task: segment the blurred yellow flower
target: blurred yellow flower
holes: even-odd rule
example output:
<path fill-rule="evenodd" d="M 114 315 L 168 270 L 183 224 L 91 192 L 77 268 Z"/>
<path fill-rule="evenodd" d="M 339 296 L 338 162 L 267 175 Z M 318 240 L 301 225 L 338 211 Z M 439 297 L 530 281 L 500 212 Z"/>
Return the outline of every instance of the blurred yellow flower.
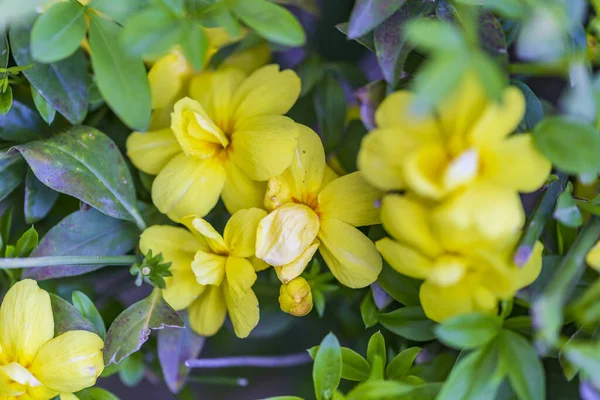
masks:
<path fill-rule="evenodd" d="M 302 277 L 297 277 L 287 283 L 282 284 L 280 288 L 279 302 L 280 304 L 281 310 L 295 316 L 306 316 L 312 309 L 313 305 L 311 288 L 308 282 Z"/>
<path fill-rule="evenodd" d="M 586 256 L 586 262 L 589 266 L 597 271 L 600 271 L 600 242 L 599 240 L 588 253 Z"/>
<path fill-rule="evenodd" d="M 246 338 L 259 321 L 258 299 L 251 288 L 256 280 L 256 271 L 264 268 L 264 264 L 254 257 L 257 224 L 267 214 L 263 209 L 251 208 L 236 212 L 229 220 L 222 236 L 204 219 L 188 216 L 182 220 L 188 229 L 169 226 L 152 226 L 142 233 L 140 241 L 140 249 L 144 253 L 151 249 L 155 253 L 162 253 L 164 260 L 172 263 L 170 270 L 173 276 L 165 278 L 166 284 L 163 294 L 166 301 L 176 310 L 188 309 L 190 325 L 193 330 L 204 337 L 214 335 L 222 326 L 228 313 L 236 334 L 240 338 Z"/>
<path fill-rule="evenodd" d="M 171 128 L 146 133 L 134 132 L 127 139 L 127 152 L 134 165 L 145 173 L 157 175 L 152 187 L 152 199 L 159 210 L 176 221 L 187 215 L 205 216 L 216 204 L 220 195 L 230 213 L 244 208 L 261 207 L 267 179 L 280 174 L 290 165 L 296 147 L 298 130 L 296 125 L 290 118 L 283 116 L 294 104 L 300 92 L 300 80 L 292 70 L 279 71 L 278 65 L 268 65 L 258 70 L 248 77 L 239 69 L 229 68 L 196 76 L 190 86 L 190 98 L 183 98 L 176 103 L 171 118 Z"/>
<path fill-rule="evenodd" d="M 398 272 L 411 277 L 425 280 L 420 289 L 420 299 L 426 315 L 431 319 L 438 321 L 460 314 L 478 311 L 487 312 L 496 312 L 498 300 L 512 298 L 518 290 L 532 283 L 541 271 L 541 257 L 543 246 L 538 241 L 528 262 L 522 268 L 513 264 L 512 257 L 518 234 L 506 241 L 501 248 L 483 243 L 473 246 L 466 246 L 459 250 L 446 248 L 441 240 L 431 228 L 431 219 L 430 210 L 420 202 L 406 195 L 391 194 L 384 198 L 382 206 L 382 224 L 391 237 L 380 240 L 375 244 L 385 260 Z"/>
<path fill-rule="evenodd" d="M 39 288 L 35 281 L 27 279 L 16 283 L 7 293 L 0 307 L 0 399 L 19 399 L 48 400 L 60 394 L 62 399 L 73 399 L 72 393 L 94 385 L 104 366 L 102 351 L 104 343 L 98 335 L 85 331 L 68 331 L 54 338 L 54 321 L 50 298 L 47 292 Z"/>
<path fill-rule="evenodd" d="M 320 139 L 313 130 L 298 124 L 300 132 L 293 162 L 282 174 L 269 180 L 264 205 L 270 212 L 259 224 L 257 233 L 256 256 L 274 267 L 281 282 L 286 283 L 299 276 L 318 249 L 332 273 L 342 284 L 354 288 L 364 287 L 375 281 L 382 267 L 382 261 L 372 241 L 355 227 L 379 224 L 379 211 L 375 204 L 382 194 L 365 181 L 360 171 L 339 177 L 326 165 L 323 146 Z"/>
<path fill-rule="evenodd" d="M 475 240 L 502 240 L 517 233 L 525 220 L 518 193 L 535 191 L 543 184 L 551 169 L 551 164 L 534 147 L 531 134 L 520 134 L 509 137 L 522 119 L 525 109 L 524 96 L 518 88 L 510 87 L 504 90 L 501 104 L 488 100 L 483 89 L 474 76 L 468 74 L 457 90 L 434 114 L 418 118 L 412 114 L 413 94 L 406 91 L 397 92 L 386 98 L 376 112 L 377 128 L 363 139 L 358 159 L 359 167 L 369 181 L 383 190 L 407 190 L 429 201 L 444 202 L 435 212 L 436 229 L 447 231 L 448 235 L 441 235 L 452 241 L 451 232 L 460 232 L 459 239 L 471 237 Z M 455 241 L 452 245 L 459 248 L 466 244 Z"/>

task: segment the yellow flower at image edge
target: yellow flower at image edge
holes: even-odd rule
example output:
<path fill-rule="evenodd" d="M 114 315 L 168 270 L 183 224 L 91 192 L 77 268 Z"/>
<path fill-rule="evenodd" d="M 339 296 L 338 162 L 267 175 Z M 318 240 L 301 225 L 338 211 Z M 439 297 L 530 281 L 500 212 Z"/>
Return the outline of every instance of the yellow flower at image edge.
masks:
<path fill-rule="evenodd" d="M 188 309 L 190 327 L 201 336 L 213 336 L 222 326 L 228 313 L 237 337 L 247 337 L 259 320 L 258 299 L 251 288 L 257 279 L 256 271 L 268 267 L 253 256 L 258 222 L 267 214 L 264 210 L 253 208 L 238 211 L 229 220 L 222 236 L 205 220 L 192 216 L 186 217 L 182 221 L 189 229 L 167 226 L 152 226 L 141 233 L 140 248 L 144 254 L 150 249 L 155 253 L 161 252 L 166 262 L 172 262 L 170 270 L 172 277 L 165 278 L 167 288 L 163 290 L 163 297 L 175 310 Z"/>
<path fill-rule="evenodd" d="M 375 205 L 382 194 L 365 181 L 359 171 L 338 178 L 334 172 L 326 166 L 323 145 L 315 132 L 305 126 L 299 125 L 298 147 L 290 167 L 282 174 L 269 180 L 264 206 L 272 212 L 259 223 L 257 234 L 256 256 L 275 268 L 279 278 L 283 283 L 287 283 L 301 274 L 318 249 L 332 273 L 342 284 L 354 288 L 364 287 L 374 282 L 382 268 L 382 261 L 372 241 L 355 227 L 379 224 L 379 210 Z"/>
<path fill-rule="evenodd" d="M 48 400 L 60 394 L 62 399 L 77 399 L 72 393 L 94 385 L 104 366 L 102 352 L 104 343 L 98 335 L 85 331 L 69 331 L 54 338 L 54 322 L 50 298 L 47 292 L 39 288 L 34 280 L 24 280 L 15 284 L 7 293 L 0 307 L 0 399 L 21 399 Z"/>
<path fill-rule="evenodd" d="M 382 224 L 391 237 L 379 240 L 376 245 L 383 257 L 394 269 L 403 274 L 424 281 L 420 288 L 420 299 L 425 312 L 430 319 L 441 321 L 452 316 L 476 311 L 493 312 L 497 310 L 498 301 L 512 298 L 518 290 L 532 283 L 540 274 L 543 246 L 538 241 L 528 262 L 522 268 L 513 264 L 512 257 L 518 236 L 514 236 L 500 248 L 481 243 L 476 246 L 467 246 L 458 251 L 446 249 L 429 225 L 430 212 L 426 207 L 408 196 L 392 194 L 385 197 L 382 206 Z"/>
<path fill-rule="evenodd" d="M 221 196 L 228 210 L 232 213 L 243 208 L 262 207 L 266 179 L 281 174 L 289 165 L 295 150 L 298 131 L 296 124 L 284 115 L 294 104 L 300 92 L 300 80 L 292 70 L 280 71 L 277 65 L 268 65 L 258 70 L 248 77 L 239 69 L 231 68 L 202 74 L 194 78 L 190 87 L 190 98 L 184 98 L 177 102 L 172 117 L 171 128 L 147 133 L 133 132 L 127 140 L 127 152 L 134 165 L 145 173 L 157 175 L 152 187 L 152 199 L 158 209 L 176 222 L 187 215 L 204 216 L 213 208 Z"/>

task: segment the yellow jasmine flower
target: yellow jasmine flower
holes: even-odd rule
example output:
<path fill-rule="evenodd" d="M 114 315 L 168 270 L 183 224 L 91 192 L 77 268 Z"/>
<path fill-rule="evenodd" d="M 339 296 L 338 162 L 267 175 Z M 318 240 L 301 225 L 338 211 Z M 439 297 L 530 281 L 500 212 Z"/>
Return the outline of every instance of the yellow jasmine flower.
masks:
<path fill-rule="evenodd" d="M 592 268 L 597 271 L 600 271 L 600 242 L 599 240 L 588 253 L 586 256 L 586 263 Z"/>
<path fill-rule="evenodd" d="M 54 338 L 54 322 L 50 298 L 47 292 L 39 288 L 35 281 L 28 279 L 16 283 L 7 293 L 0 307 L 0 400 L 17 399 L 48 400 L 60 394 L 62 399 L 73 399 L 72 393 L 94 385 L 104 366 L 102 352 L 104 343 L 98 335 L 85 331 L 69 331 Z"/>
<path fill-rule="evenodd" d="M 269 180 L 264 206 L 271 212 L 261 220 L 257 230 L 256 256 L 275 268 L 280 280 L 286 283 L 299 276 L 318 249 L 332 273 L 342 284 L 354 288 L 364 287 L 375 281 L 382 267 L 382 261 L 373 243 L 355 227 L 378 224 L 380 220 L 376 202 L 381 196 L 380 192 L 367 183 L 359 171 L 338 178 L 332 170 L 326 166 L 323 146 L 317 134 L 309 128 L 298 124 L 300 131 L 298 143 L 292 163 L 282 174 Z"/>
<path fill-rule="evenodd" d="M 184 217 L 183 222 L 189 229 L 170 226 L 152 226 L 142 233 L 140 241 L 140 249 L 144 253 L 151 249 L 155 253 L 161 252 L 166 262 L 172 262 L 170 270 L 173 276 L 165 278 L 167 288 L 163 290 L 163 297 L 175 310 L 187 309 L 191 328 L 200 335 L 207 336 L 214 335 L 222 326 L 228 313 L 236 334 L 240 338 L 246 338 L 259 321 L 258 299 L 251 288 L 257 278 L 255 270 L 260 270 L 264 266 L 254 258 L 257 224 L 267 214 L 264 210 L 253 208 L 238 211 L 229 220 L 222 236 L 205 220 L 194 216 Z"/>
<path fill-rule="evenodd" d="M 312 309 L 313 305 L 311 288 L 308 282 L 302 277 L 297 277 L 287 283 L 282 284 L 280 288 L 279 302 L 281 310 L 295 316 L 306 316 Z"/>
<path fill-rule="evenodd" d="M 501 103 L 495 103 L 487 98 L 483 89 L 475 77 L 469 74 L 448 101 L 433 114 L 418 118 L 411 113 L 414 95 L 407 91 L 399 91 L 387 97 L 376 112 L 377 129 L 369 133 L 363 140 L 358 158 L 359 167 L 369 181 L 383 190 L 408 190 L 425 199 L 444 203 L 437 216 L 438 229 L 457 232 L 455 247 L 463 246 L 461 242 L 478 233 L 491 240 L 513 236 L 519 229 L 525 219 L 517 192 L 533 192 L 543 184 L 551 169 L 551 164 L 534 147 L 531 134 L 520 134 L 509 137 L 522 119 L 525 109 L 524 96 L 517 87 L 509 87 L 504 90 Z"/>
<path fill-rule="evenodd" d="M 203 74 L 193 78 L 190 89 L 190 98 L 183 98 L 176 103 L 172 115 L 171 129 L 167 129 L 145 133 L 133 132 L 127 140 L 127 152 L 135 166 L 148 174 L 157 175 L 152 187 L 152 200 L 159 210 L 175 221 L 189 214 L 204 216 L 214 207 L 220 196 L 231 213 L 244 208 L 261 207 L 267 180 L 271 177 L 281 174 L 290 164 L 296 146 L 298 131 L 296 124 L 288 117 L 283 116 L 294 104 L 300 92 L 300 80 L 292 70 L 279 71 L 278 65 L 268 65 L 258 70 L 248 77 L 240 69 L 230 68 Z"/>
<path fill-rule="evenodd" d="M 518 235 L 507 241 L 501 249 L 481 243 L 476 246 L 467 246 L 458 251 L 445 248 L 442 241 L 431 228 L 430 210 L 420 202 L 408 196 L 393 194 L 385 197 L 382 203 L 382 224 L 391 237 L 380 240 L 375 244 L 385 260 L 398 272 L 411 277 L 425 280 L 420 289 L 420 298 L 426 315 L 431 319 L 439 321 L 455 315 L 477 311 L 488 312 L 496 312 L 498 300 L 512 298 L 517 291 L 533 282 L 541 271 L 541 257 L 543 246 L 538 241 L 529 260 L 522 268 L 513 264 L 512 256 Z"/>

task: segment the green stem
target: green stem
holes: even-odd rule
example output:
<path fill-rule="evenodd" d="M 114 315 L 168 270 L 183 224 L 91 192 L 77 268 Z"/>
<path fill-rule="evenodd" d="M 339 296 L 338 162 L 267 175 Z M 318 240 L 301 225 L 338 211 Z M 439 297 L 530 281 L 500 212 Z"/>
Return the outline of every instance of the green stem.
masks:
<path fill-rule="evenodd" d="M 540 76 L 565 76 L 568 72 L 568 66 L 564 64 L 557 64 L 549 65 L 545 64 L 527 63 L 519 63 L 515 64 L 509 64 L 508 69 L 510 74 L 518 74 Z"/>
<path fill-rule="evenodd" d="M 138 228 L 140 231 L 144 231 L 147 227 L 147 226 L 143 218 L 136 207 L 129 209 L 130 214 L 132 215 Z"/>
<path fill-rule="evenodd" d="M 54 266 L 73 265 L 110 265 L 117 266 L 133 264 L 138 261 L 136 256 L 132 255 L 124 256 L 56 256 L 40 257 L 18 258 L 0 258 L 0 269 L 30 268 Z"/>
<path fill-rule="evenodd" d="M 534 245 L 541 235 L 547 219 L 551 216 L 558 197 L 563 191 L 568 179 L 567 175 L 563 173 L 557 173 L 559 179 L 549 184 L 531 216 L 527 222 L 522 236 L 515 250 L 513 260 L 516 265 L 521 266 L 525 265 L 532 253 Z"/>
<path fill-rule="evenodd" d="M 231 386 L 244 387 L 248 386 L 248 378 L 242 378 L 219 376 L 197 376 L 191 375 L 188 379 L 188 381 L 196 383 L 208 384 L 217 385 Z"/>

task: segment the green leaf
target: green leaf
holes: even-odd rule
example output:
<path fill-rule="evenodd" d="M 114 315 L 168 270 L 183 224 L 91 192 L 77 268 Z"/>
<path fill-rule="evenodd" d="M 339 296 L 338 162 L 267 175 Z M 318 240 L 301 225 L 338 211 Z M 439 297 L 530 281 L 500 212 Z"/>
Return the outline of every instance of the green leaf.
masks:
<path fill-rule="evenodd" d="M 383 379 L 383 369 L 386 363 L 387 349 L 386 351 L 385 340 L 383 336 L 380 331 L 379 331 L 372 335 L 368 343 L 367 352 L 367 360 L 372 370 L 376 367 L 374 362 L 376 357 L 379 357 L 381 361 L 381 371 L 377 371 L 377 379 Z"/>
<path fill-rule="evenodd" d="M 337 79 L 329 73 L 319 84 L 316 88 L 314 101 L 315 109 L 319 126 L 319 132 L 322 139 L 325 151 L 327 153 L 331 152 L 339 143 L 341 139 L 345 124 L 347 106 L 343 89 Z"/>
<path fill-rule="evenodd" d="M 398 10 L 404 4 L 406 0 L 357 0 L 352 11 L 348 25 L 348 37 L 352 39 L 356 39 L 366 34 L 374 29 Z"/>
<path fill-rule="evenodd" d="M 386 378 L 392 380 L 400 380 L 405 377 L 413 364 L 417 356 L 422 349 L 418 347 L 412 347 L 403 351 L 391 360 L 386 368 L 385 373 Z"/>
<path fill-rule="evenodd" d="M 83 293 L 79 291 L 72 291 L 72 302 L 75 308 L 86 318 L 93 324 L 102 339 L 106 338 L 106 329 L 105 324 L 98 310 L 92 301 Z"/>
<path fill-rule="evenodd" d="M 436 326 L 435 331 L 437 338 L 446 345 L 460 349 L 472 349 L 483 345 L 494 339 L 499 333 L 502 323 L 502 319 L 496 316 L 480 313 L 474 313 L 470 314 L 466 314 L 453 317 Z"/>
<path fill-rule="evenodd" d="M 82 40 L 85 36 L 87 29 L 85 17 L 85 8 L 78 2 L 67 1 L 56 3 L 46 10 L 36 21 L 31 32 L 31 53 L 34 59 L 40 62 L 47 63 L 55 62 L 65 58 L 73 54 L 79 47 Z"/>
<path fill-rule="evenodd" d="M 314 387 L 317 400 L 327 400 L 331 399 L 340 382 L 342 369 L 342 356 L 339 341 L 333 333 L 329 333 L 322 341 L 317 351 L 314 359 L 313 374 Z"/>
<path fill-rule="evenodd" d="M 31 92 L 36 108 L 41 116 L 48 125 L 52 123 L 55 117 L 56 109 L 45 100 L 39 93 L 34 86 L 31 86 Z"/>
<path fill-rule="evenodd" d="M 8 86 L 5 92 L 0 92 L 0 114 L 6 115 L 10 110 L 12 106 L 13 100 L 13 95 L 11 86 Z"/>
<path fill-rule="evenodd" d="M 497 390 L 505 375 L 504 368 L 500 361 L 499 347 L 495 341 L 489 344 L 463 356 L 463 352 L 456 363 L 438 395 L 437 400 L 452 400 L 459 399 L 463 400 L 478 399 L 493 399 Z"/>
<path fill-rule="evenodd" d="M 491 11 L 496 12 L 508 18 L 513 18 L 517 19 L 523 16 L 526 10 L 524 4 L 519 0 L 453 0 L 458 3 L 467 4 L 465 5 L 482 6 Z"/>
<path fill-rule="evenodd" d="M 80 314 L 76 308 L 67 301 L 55 294 L 49 292 L 54 319 L 54 326 L 55 336 L 57 336 L 68 331 L 77 330 L 81 330 L 98 333 L 92 323 Z"/>
<path fill-rule="evenodd" d="M 366 294 L 362 302 L 361 301 L 360 309 L 363 322 L 366 328 L 372 327 L 372 326 L 376 325 L 378 321 L 377 318 L 379 311 L 376 306 L 374 301 L 372 292 L 369 289 Z"/>
<path fill-rule="evenodd" d="M 600 345 L 596 342 L 585 342 L 580 340 L 578 341 L 569 341 L 563 350 L 563 355 L 574 365 L 584 371 L 588 377 L 596 387 L 600 386 Z"/>
<path fill-rule="evenodd" d="M 428 319 L 425 315 L 421 307 L 411 306 L 398 309 L 389 313 L 379 314 L 379 321 L 385 328 L 398 335 L 410 340 L 419 341 L 427 341 L 435 338 L 433 330 L 434 326 L 434 322 Z"/>
<path fill-rule="evenodd" d="M 143 380 L 144 376 L 145 369 L 143 356 L 141 352 L 137 352 L 132 354 L 123 360 L 119 364 L 119 377 L 123 383 L 127 386 L 132 387 L 136 386 Z"/>
<path fill-rule="evenodd" d="M 10 111 L 5 115 L 0 118 L 0 139 L 8 142 L 23 143 L 43 137 L 41 133 L 42 127 L 42 120 L 38 112 L 33 109 L 28 105 L 14 98 Z"/>
<path fill-rule="evenodd" d="M 519 399 L 526 400 L 542 400 L 546 398 L 545 389 L 545 376 L 543 366 L 534 348 L 530 342 L 520 335 L 508 330 L 503 330 L 500 334 L 499 338 L 500 342 L 500 357 L 503 363 L 507 366 L 508 376 L 510 382 Z"/>
<path fill-rule="evenodd" d="M 309 56 L 302 62 L 298 68 L 297 72 L 301 80 L 302 84 L 300 98 L 306 95 L 320 82 L 324 75 L 323 65 L 319 58 L 315 56 Z"/>
<path fill-rule="evenodd" d="M 175 16 L 163 8 L 157 7 L 157 8 L 152 7 L 136 14 L 127 20 L 124 30 L 121 36 L 121 42 L 125 49 L 133 56 L 154 55 L 161 55 L 169 51 L 179 41 L 182 36 L 182 24 Z"/>
<path fill-rule="evenodd" d="M 502 93 L 506 87 L 507 81 L 505 74 L 495 62 L 486 54 L 482 52 L 477 52 L 471 55 L 470 62 L 485 90 L 490 98 L 497 102 L 502 102 Z"/>
<path fill-rule="evenodd" d="M 580 227 L 583 223 L 583 217 L 572 194 L 573 190 L 573 186 L 571 182 L 568 182 L 566 190 L 559 196 L 555 208 L 553 215 L 554 218 L 567 227 L 576 228 Z"/>
<path fill-rule="evenodd" d="M 81 391 L 77 393 L 77 398 L 80 400 L 119 400 L 119 398 L 113 394 L 106 390 L 96 387 L 91 387 L 93 388 L 88 388 Z"/>
<path fill-rule="evenodd" d="M 481 44 L 485 51 L 497 65 L 506 68 L 508 65 L 508 52 L 506 38 L 501 24 L 493 14 L 489 12 L 484 12 L 480 14 L 478 24 L 478 32 Z"/>
<path fill-rule="evenodd" d="M 184 0 L 159 0 L 159 1 L 163 6 L 164 7 L 173 14 L 177 16 L 183 16 L 185 9 L 185 7 Z"/>
<path fill-rule="evenodd" d="M 10 238 L 10 232 L 12 224 L 12 208 L 8 207 L 0 216 L 0 255 L 4 250 L 4 248 L 8 245 Z"/>
<path fill-rule="evenodd" d="M 147 5 L 146 0 L 93 0 L 88 3 L 88 7 L 108 16 L 122 25 L 124 25 L 127 19 L 141 10 Z"/>
<path fill-rule="evenodd" d="M 349 28 L 348 23 L 340 23 L 335 26 L 339 31 L 343 33 L 349 37 L 349 39 L 352 39 L 361 44 L 361 45 L 374 52 L 375 51 L 374 38 L 373 33 L 369 33 L 361 36 L 357 38 L 350 38 L 348 35 L 348 30 Z"/>
<path fill-rule="evenodd" d="M 176 311 L 172 309 L 169 305 L 163 298 L 160 290 L 155 289 L 148 297 L 134 304 L 126 309 L 114 320 L 107 333 L 105 343 L 105 347 L 103 352 L 104 356 L 105 365 L 116 363 L 120 363 L 124 358 L 139 350 L 148 339 L 152 330 L 162 329 L 165 327 L 184 327 L 183 321 Z"/>
<path fill-rule="evenodd" d="M 28 257 L 29 255 L 38 244 L 39 239 L 38 234 L 34 227 L 32 225 L 17 241 L 15 249 L 16 257 Z"/>
<path fill-rule="evenodd" d="M 312 14 L 316 16 L 320 16 L 320 9 L 317 0 L 271 0 L 274 2 L 280 4 L 284 4 L 294 6 L 299 8 Z"/>
<path fill-rule="evenodd" d="M 180 44 L 187 59 L 196 71 L 200 71 L 204 68 L 208 51 L 209 43 L 208 38 L 202 26 L 193 22 L 189 22 L 184 25 L 184 32 Z"/>
<path fill-rule="evenodd" d="M 30 51 L 31 22 L 23 21 L 11 25 L 9 37 L 13 56 L 18 66 L 25 67 L 32 66 L 23 71 L 25 76 L 46 101 L 68 120 L 71 124 L 80 124 L 86 116 L 88 103 L 88 65 L 85 55 L 81 49 L 76 50 L 72 55 L 58 62 L 47 64 L 35 62 Z"/>
<path fill-rule="evenodd" d="M 5 32 L 0 33 L 0 68 L 5 70 L 8 66 L 9 58 L 10 54 L 9 43 L 7 38 Z M 0 84 L 6 76 L 8 72 L 0 72 Z"/>
<path fill-rule="evenodd" d="M 31 170 L 29 168 L 26 173 L 25 186 L 24 211 L 25 220 L 27 224 L 33 224 L 45 218 L 51 210 L 58 198 L 59 193 L 49 188 L 37 179 Z"/>
<path fill-rule="evenodd" d="M 415 387 L 412 385 L 404 383 L 392 381 L 375 380 L 371 380 L 366 382 L 361 383 L 348 393 L 346 400 L 379 400 L 384 398 L 397 399 L 402 399 L 404 395 L 412 391 Z"/>
<path fill-rule="evenodd" d="M 540 152 L 559 168 L 570 173 L 591 173 L 600 171 L 600 137 L 600 133 L 593 127 L 577 120 L 567 117 L 556 116 L 547 118 L 540 122 L 535 128 L 533 132 L 534 143 Z"/>
<path fill-rule="evenodd" d="M 190 371 L 185 365 L 185 361 L 189 359 L 193 359 L 198 357 L 205 343 L 205 337 L 198 335 L 192 331 L 187 320 L 184 329 L 163 329 L 158 334 L 157 347 L 158 345 L 158 355 L 165 382 L 172 393 L 178 393 L 184 386 Z"/>
<path fill-rule="evenodd" d="M 465 45 L 463 38 L 458 28 L 451 24 L 440 20 L 423 19 L 409 21 L 404 28 L 406 36 L 410 43 L 427 51 L 448 52 L 460 52 L 464 49 Z"/>
<path fill-rule="evenodd" d="M 35 141 L 15 147 L 23 156 L 39 180 L 54 190 L 76 197 L 102 212 L 115 218 L 135 220 L 140 227 L 145 226 L 136 205 L 135 190 L 129 168 L 113 141 L 101 132 L 93 128 L 80 126 L 46 140 Z"/>
<path fill-rule="evenodd" d="M 350 348 L 345 347 L 341 347 L 342 363 L 342 368 L 341 377 L 344 379 L 354 381 L 363 381 L 369 378 L 372 369 L 366 359 Z M 315 346 L 308 350 L 310 356 L 314 359 L 318 350 L 319 346 Z"/>
<path fill-rule="evenodd" d="M 231 0 L 230 10 L 246 25 L 257 32 L 261 36 L 270 41 L 287 46 L 300 46 L 305 43 L 306 37 L 303 29 L 299 22 L 293 14 L 284 8 L 266 0 Z"/>
<path fill-rule="evenodd" d="M 129 128 L 145 132 L 149 126 L 151 110 L 151 96 L 145 67 L 141 58 L 129 56 L 121 44 L 120 37 L 122 30 L 119 26 L 98 16 L 90 15 L 90 25 L 89 40 L 92 64 L 96 77 L 96 82 L 100 91 L 110 107 Z"/>
<path fill-rule="evenodd" d="M 139 232 L 134 225 L 130 222 L 112 218 L 93 209 L 89 209 L 74 212 L 66 217 L 51 229 L 43 238 L 31 255 L 35 257 L 52 256 L 92 256 L 100 254 L 107 256 L 123 255 L 130 251 L 139 240 Z M 60 266 L 29 268 L 22 272 L 23 278 L 30 278 L 38 281 L 84 274 L 102 268 L 102 265 L 65 265 Z"/>
<path fill-rule="evenodd" d="M 4 199 L 15 190 L 18 185 L 23 181 L 25 173 L 25 167 L 23 162 L 23 158 L 18 155 L 13 153 L 10 154 L 6 153 L 0 153 L 0 175 L 3 179 L 0 179 L 0 201 Z"/>
<path fill-rule="evenodd" d="M 522 92 L 525 98 L 526 106 L 525 114 L 519 126 L 519 130 L 526 132 L 531 131 L 544 117 L 544 111 L 541 103 L 539 99 L 531 89 L 523 82 L 516 80 L 511 80 L 511 84 L 519 88 Z"/>

